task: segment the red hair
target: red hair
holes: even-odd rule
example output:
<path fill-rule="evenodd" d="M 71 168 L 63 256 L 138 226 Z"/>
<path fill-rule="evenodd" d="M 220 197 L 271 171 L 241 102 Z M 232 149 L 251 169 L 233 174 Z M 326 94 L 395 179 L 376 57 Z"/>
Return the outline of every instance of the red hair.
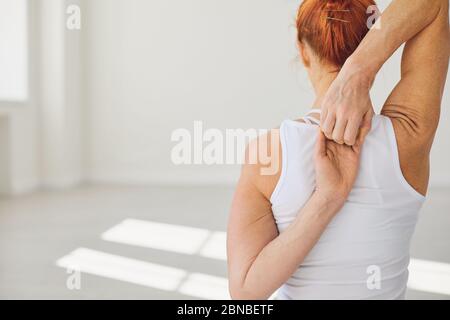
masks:
<path fill-rule="evenodd" d="M 366 9 L 377 4 L 372 0 L 304 0 L 299 9 L 297 17 L 298 42 L 307 42 L 321 60 L 334 66 L 342 67 L 345 62 L 348 58 L 356 49 L 369 30 L 367 23 L 369 16 Z"/>

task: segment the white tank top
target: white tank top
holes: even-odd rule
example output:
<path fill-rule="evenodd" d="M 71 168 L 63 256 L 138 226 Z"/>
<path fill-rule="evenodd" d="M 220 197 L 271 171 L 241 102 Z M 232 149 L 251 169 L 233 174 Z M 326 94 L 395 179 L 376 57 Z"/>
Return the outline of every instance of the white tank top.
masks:
<path fill-rule="evenodd" d="M 362 152 L 360 170 L 354 186 L 345 204 L 328 226 L 317 243 L 288 281 L 278 290 L 277 299 L 404 299 L 407 282 L 410 244 L 420 210 L 425 198 L 412 188 L 404 178 L 400 167 L 395 134 L 390 118 L 378 115 L 373 118 L 372 129 L 366 139 Z M 280 137 L 282 149 L 282 165 L 281 176 L 271 197 L 272 210 L 279 232 L 283 232 L 294 220 L 315 189 L 314 149 L 317 137 L 317 120 L 307 115 L 305 123 L 289 120 L 284 121 L 280 128 Z"/>

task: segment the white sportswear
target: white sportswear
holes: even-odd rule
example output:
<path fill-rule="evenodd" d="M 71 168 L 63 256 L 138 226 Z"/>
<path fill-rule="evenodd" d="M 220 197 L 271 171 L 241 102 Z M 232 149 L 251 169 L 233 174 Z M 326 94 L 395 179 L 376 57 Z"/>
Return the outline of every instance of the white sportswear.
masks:
<path fill-rule="evenodd" d="M 388 117 L 376 115 L 373 120 L 371 131 L 368 135 L 363 146 L 359 173 L 354 186 L 345 204 L 327 227 L 317 243 L 288 281 L 278 290 L 277 299 L 404 299 L 408 275 L 410 242 L 416 225 L 419 213 L 425 198 L 409 185 L 401 171 L 395 134 L 392 123 Z M 280 137 L 282 149 L 282 163 L 281 176 L 271 197 L 272 210 L 279 232 L 283 232 L 295 219 L 312 194 L 315 188 L 314 150 L 317 137 L 317 120 L 308 115 L 304 119 L 305 123 L 289 120 L 284 121 L 280 128 Z"/>

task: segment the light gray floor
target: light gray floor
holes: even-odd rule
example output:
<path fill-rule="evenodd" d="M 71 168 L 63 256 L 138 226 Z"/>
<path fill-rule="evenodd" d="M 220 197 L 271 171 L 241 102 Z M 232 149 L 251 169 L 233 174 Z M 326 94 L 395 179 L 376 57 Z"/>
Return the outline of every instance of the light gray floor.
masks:
<path fill-rule="evenodd" d="M 100 239 L 99 235 L 125 219 L 130 218 L 203 228 L 225 232 L 228 210 L 232 194 L 231 188 L 216 187 L 198 188 L 157 188 L 98 186 L 85 186 L 74 189 L 55 192 L 43 191 L 20 197 L 0 198 L 0 299 L 189 299 L 193 298 L 178 293 L 159 290 L 115 280 L 83 274 L 81 290 L 68 290 L 66 286 L 67 275 L 65 270 L 55 266 L 55 261 L 77 248 L 84 247 L 109 253 L 168 266 L 172 266 L 194 272 L 202 272 L 226 278 L 226 265 L 223 261 L 107 242 Z M 412 245 L 412 257 L 417 258 L 450 263 L 450 189 L 435 189 L 430 191 L 429 198 L 423 210 Z M 409 290 L 408 299 L 450 299 L 448 296 Z"/>

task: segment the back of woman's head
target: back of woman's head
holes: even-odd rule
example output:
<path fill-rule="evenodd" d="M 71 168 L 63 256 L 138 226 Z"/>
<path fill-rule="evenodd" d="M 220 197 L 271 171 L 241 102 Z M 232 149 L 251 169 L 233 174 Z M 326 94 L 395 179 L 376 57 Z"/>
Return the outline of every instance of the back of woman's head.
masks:
<path fill-rule="evenodd" d="M 341 67 L 356 49 L 369 30 L 368 23 L 368 8 L 375 5 L 374 0 L 304 0 L 299 9 L 297 19 L 298 41 L 301 43 L 306 43 L 311 47 L 315 54 L 321 61 L 331 65 Z"/>

